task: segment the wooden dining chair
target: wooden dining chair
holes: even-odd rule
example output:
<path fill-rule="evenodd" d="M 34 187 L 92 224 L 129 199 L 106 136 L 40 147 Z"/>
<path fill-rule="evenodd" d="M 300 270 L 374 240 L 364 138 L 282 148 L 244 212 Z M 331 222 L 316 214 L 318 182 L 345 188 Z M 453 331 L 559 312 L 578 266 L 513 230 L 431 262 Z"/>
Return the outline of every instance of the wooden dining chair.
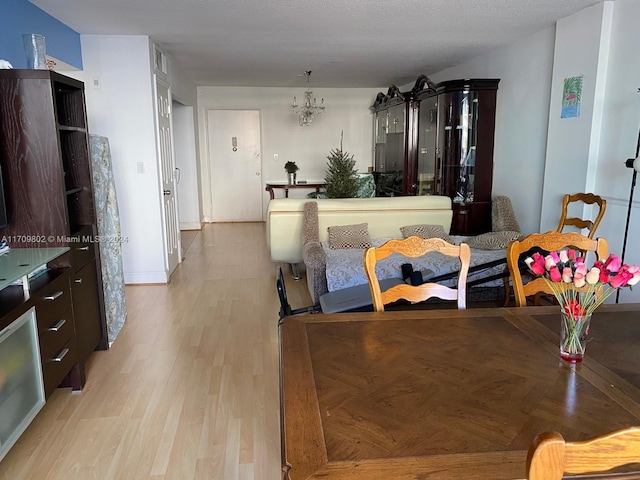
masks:
<path fill-rule="evenodd" d="M 447 300 L 457 300 L 458 309 L 466 309 L 466 282 L 471 256 L 470 248 L 467 244 L 453 245 L 439 238 L 424 239 L 414 236 L 401 240 L 391 240 L 380 246 L 368 248 L 364 255 L 364 268 L 368 279 L 375 311 L 384 311 L 384 305 L 403 299 L 415 303 L 435 297 Z M 438 252 L 444 255 L 460 258 L 460 267 L 457 284 L 455 288 L 436 283 L 425 283 L 416 286 L 401 284 L 392 287 L 385 291 L 381 291 L 380 284 L 375 271 L 376 263 L 394 253 L 398 253 L 411 258 L 422 256 L 430 252 Z"/>
<path fill-rule="evenodd" d="M 561 233 L 554 231 L 543 233 L 530 234 L 521 240 L 511 242 L 507 249 L 507 263 L 510 275 L 516 306 L 527 306 L 527 297 L 540 293 L 554 294 L 542 277 L 536 277 L 526 283 L 523 282 L 523 273 L 530 277 L 531 275 L 523 261 L 525 256 L 530 256 L 535 248 L 548 252 L 571 248 L 585 252 L 594 252 L 598 259 L 605 260 L 608 254 L 608 244 L 604 238 L 592 239 L 575 232 Z M 572 288 L 572 284 L 566 284 L 566 288 Z"/>
<path fill-rule="evenodd" d="M 634 426 L 612 432 L 589 440 L 577 442 L 566 442 L 561 434 L 557 432 L 544 432 L 537 435 L 528 451 L 526 467 L 527 480 L 561 480 L 564 473 L 571 474 L 601 473 L 616 467 L 632 463 L 640 463 L 640 427 Z"/>
<path fill-rule="evenodd" d="M 558 232 L 563 232 L 565 227 L 570 226 L 580 229 L 588 229 L 588 238 L 593 238 L 595 234 L 596 230 L 602 219 L 606 209 L 606 200 L 599 196 L 591 193 L 577 193 L 572 195 L 568 194 L 564 195 L 562 201 L 562 208 L 561 215 L 557 229 Z M 577 204 L 582 206 L 587 205 L 597 205 L 599 208 L 595 220 L 586 219 L 579 217 L 570 217 L 568 212 L 572 204 Z"/>

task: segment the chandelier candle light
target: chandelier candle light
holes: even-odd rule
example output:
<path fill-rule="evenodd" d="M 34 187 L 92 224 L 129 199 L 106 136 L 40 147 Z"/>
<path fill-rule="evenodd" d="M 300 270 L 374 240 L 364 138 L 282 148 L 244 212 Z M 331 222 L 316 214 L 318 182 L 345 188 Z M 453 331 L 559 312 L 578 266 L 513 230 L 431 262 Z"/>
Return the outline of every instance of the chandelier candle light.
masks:
<path fill-rule="evenodd" d="M 322 98 L 319 107 L 317 104 L 316 98 L 312 97 L 313 92 L 309 90 L 309 79 L 312 71 L 305 71 L 304 75 L 307 79 L 307 90 L 305 91 L 303 104 L 297 105 L 295 96 L 294 96 L 291 108 L 293 112 L 297 114 L 299 118 L 299 126 L 309 126 L 314 118 L 324 111 L 325 108 L 324 103 L 324 99 Z"/>

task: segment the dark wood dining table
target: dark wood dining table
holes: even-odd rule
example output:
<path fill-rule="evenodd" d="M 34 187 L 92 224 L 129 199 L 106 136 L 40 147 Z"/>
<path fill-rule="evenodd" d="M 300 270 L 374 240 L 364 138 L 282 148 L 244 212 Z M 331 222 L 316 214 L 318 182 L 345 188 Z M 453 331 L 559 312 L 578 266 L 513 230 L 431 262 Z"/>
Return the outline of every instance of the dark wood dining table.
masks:
<path fill-rule="evenodd" d="M 583 363 L 571 366 L 559 358 L 559 334 L 560 316 L 558 307 L 494 308 L 389 311 L 376 313 L 306 314 L 285 317 L 280 324 L 282 462 L 284 480 L 321 479 L 360 480 L 405 479 L 525 479 L 526 450 L 538 432 L 559 431 L 567 441 L 582 440 L 630 425 L 640 425 L 640 304 L 602 305 L 593 316 Z M 637 474 L 621 478 L 640 478 L 640 463 L 621 470 Z"/>

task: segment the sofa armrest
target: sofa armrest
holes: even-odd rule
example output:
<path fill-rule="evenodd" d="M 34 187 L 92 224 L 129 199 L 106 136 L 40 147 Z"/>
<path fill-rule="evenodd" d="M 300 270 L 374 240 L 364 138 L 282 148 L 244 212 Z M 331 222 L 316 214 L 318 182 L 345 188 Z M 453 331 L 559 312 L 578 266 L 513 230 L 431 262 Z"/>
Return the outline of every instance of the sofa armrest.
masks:
<path fill-rule="evenodd" d="M 320 296 L 328 292 L 326 272 L 326 255 L 320 242 L 308 242 L 303 247 L 303 260 L 305 264 L 307 280 L 307 284 L 313 303 L 318 305 Z"/>
<path fill-rule="evenodd" d="M 307 242 L 303 247 L 303 260 L 306 267 L 317 269 L 326 269 L 326 255 L 322 246 L 319 242 Z"/>

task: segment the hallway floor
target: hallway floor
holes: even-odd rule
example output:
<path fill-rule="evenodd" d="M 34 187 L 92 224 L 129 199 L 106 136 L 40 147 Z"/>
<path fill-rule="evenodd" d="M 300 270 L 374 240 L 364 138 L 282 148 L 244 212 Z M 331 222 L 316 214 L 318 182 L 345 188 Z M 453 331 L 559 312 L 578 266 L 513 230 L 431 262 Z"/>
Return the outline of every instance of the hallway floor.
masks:
<path fill-rule="evenodd" d="M 139 285 L 126 287 L 128 315 L 124 326 L 110 350 L 94 352 L 87 365 L 87 384 L 82 392 L 73 393 L 67 388 L 58 389 L 48 400 L 44 408 L 0 464 L 0 480 L 168 479 L 275 480 L 280 478 L 280 459 L 277 322 L 279 305 L 275 285 L 275 265 L 270 261 L 265 242 L 264 223 L 206 224 L 202 231 L 187 232 L 184 260 L 175 271 L 169 285 Z M 310 302 L 304 281 L 295 282 L 287 275 L 288 293 L 294 308 Z"/>

